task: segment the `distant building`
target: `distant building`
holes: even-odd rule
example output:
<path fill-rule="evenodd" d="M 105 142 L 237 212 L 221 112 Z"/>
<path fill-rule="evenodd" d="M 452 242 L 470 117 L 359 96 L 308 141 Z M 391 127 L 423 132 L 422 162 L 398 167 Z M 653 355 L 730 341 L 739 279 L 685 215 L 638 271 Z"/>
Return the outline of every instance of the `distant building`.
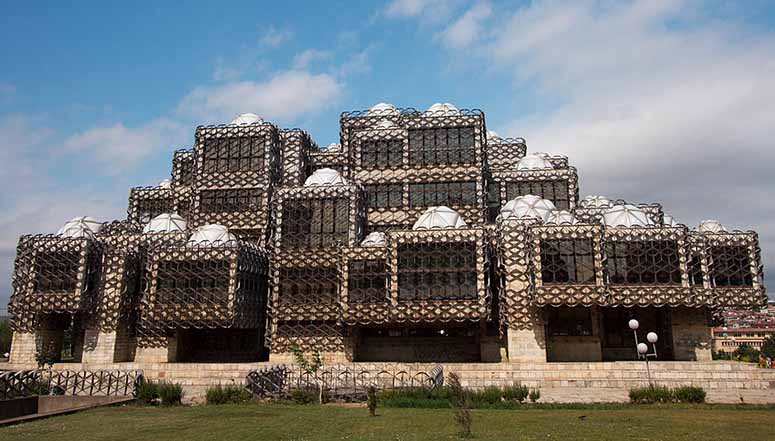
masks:
<path fill-rule="evenodd" d="M 713 329 L 713 350 L 716 352 L 723 352 L 730 353 L 734 352 L 741 346 L 745 345 L 760 351 L 765 338 L 775 335 L 775 328 L 735 328 L 719 327 Z"/>

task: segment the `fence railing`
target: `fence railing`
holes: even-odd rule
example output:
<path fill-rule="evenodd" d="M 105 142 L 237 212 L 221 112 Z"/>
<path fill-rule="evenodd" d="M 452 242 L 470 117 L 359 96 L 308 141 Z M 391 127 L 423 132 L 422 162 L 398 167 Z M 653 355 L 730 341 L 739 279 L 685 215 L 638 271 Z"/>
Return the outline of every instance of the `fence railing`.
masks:
<path fill-rule="evenodd" d="M 329 396 L 344 398 L 354 398 L 364 396 L 368 388 L 373 386 L 379 389 L 394 389 L 411 387 L 432 388 L 443 385 L 444 379 L 443 368 L 439 365 L 428 371 L 412 371 L 400 368 L 393 368 L 377 365 L 359 365 L 340 364 L 321 367 L 315 375 L 303 371 L 296 365 L 282 365 L 270 366 L 257 370 L 253 370 L 247 375 L 246 386 L 254 395 L 263 396 L 275 396 L 289 394 L 291 389 L 317 388 L 320 382 Z"/>
<path fill-rule="evenodd" d="M 98 370 L 94 371 L 80 370 L 47 371 L 43 370 L 26 370 L 24 371 L 6 371 L 0 372 L 0 400 L 35 395 L 48 395 L 107 396 L 131 396 L 136 394 L 137 387 L 144 381 L 143 370 L 124 371 L 118 370 Z"/>

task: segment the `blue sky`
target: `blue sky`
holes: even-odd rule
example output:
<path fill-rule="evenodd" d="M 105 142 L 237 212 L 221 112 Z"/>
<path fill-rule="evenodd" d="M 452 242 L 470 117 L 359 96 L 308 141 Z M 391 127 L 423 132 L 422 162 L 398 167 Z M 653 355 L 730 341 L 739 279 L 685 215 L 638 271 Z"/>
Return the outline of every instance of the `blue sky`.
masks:
<path fill-rule="evenodd" d="M 338 141 L 338 116 L 341 111 L 367 108 L 380 101 L 422 109 L 439 100 L 486 111 L 488 128 L 501 134 L 526 137 L 531 150 L 568 155 L 581 174 L 581 195 L 597 193 L 638 202 L 663 202 L 666 211 L 690 226 L 711 217 L 733 228 L 759 230 L 766 266 L 775 267 L 775 219 L 772 128 L 775 124 L 775 1 L 736 2 L 685 0 L 545 2 L 398 0 L 375 2 L 230 2 L 226 8 L 208 2 L 148 3 L 107 2 L 45 3 L 6 2 L 0 23 L 0 181 L 6 190 L 0 198 L 0 305 L 7 302 L 15 243 L 21 233 L 54 232 L 67 218 L 87 214 L 106 220 L 124 216 L 129 186 L 154 184 L 168 175 L 172 150 L 190 146 L 196 124 L 225 122 L 237 113 L 254 112 L 285 127 L 303 127 L 322 145 Z"/>

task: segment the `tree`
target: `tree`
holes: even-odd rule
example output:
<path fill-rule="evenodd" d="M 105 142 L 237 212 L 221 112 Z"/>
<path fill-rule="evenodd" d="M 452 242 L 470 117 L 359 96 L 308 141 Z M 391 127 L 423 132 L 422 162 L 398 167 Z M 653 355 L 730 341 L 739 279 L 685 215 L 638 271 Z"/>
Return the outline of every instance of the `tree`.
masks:
<path fill-rule="evenodd" d="M 761 351 L 762 355 L 771 359 L 775 359 L 775 333 L 766 338 L 763 343 L 761 347 Z"/>
<path fill-rule="evenodd" d="M 451 389 L 451 405 L 455 412 L 454 418 L 460 428 L 462 437 L 469 438 L 472 436 L 472 417 L 469 404 L 468 392 L 462 386 L 459 375 L 453 372 L 449 376 L 449 385 Z"/>
<path fill-rule="evenodd" d="M 308 359 L 302 350 L 297 345 L 293 345 L 290 350 L 293 354 L 296 362 L 302 371 L 314 379 L 318 389 L 318 400 L 319 404 L 323 404 L 323 384 L 322 379 L 318 376 L 318 372 L 323 363 L 320 352 L 317 349 L 313 351 L 311 359 Z"/>
<path fill-rule="evenodd" d="M 0 319 L 0 356 L 10 351 L 12 335 L 8 319 Z"/>
<path fill-rule="evenodd" d="M 744 343 L 740 345 L 734 354 L 735 358 L 741 361 L 750 362 L 757 362 L 760 354 L 760 352 L 754 348 Z"/>

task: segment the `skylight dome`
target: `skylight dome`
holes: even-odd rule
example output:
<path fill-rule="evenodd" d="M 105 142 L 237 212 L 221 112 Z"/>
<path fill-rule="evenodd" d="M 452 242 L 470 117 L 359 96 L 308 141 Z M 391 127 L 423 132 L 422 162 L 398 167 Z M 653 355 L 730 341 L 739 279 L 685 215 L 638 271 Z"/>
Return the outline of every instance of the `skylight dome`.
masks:
<path fill-rule="evenodd" d="M 607 208 L 613 205 L 611 201 L 607 198 L 603 196 L 593 195 L 587 195 L 580 203 L 581 206 L 587 208 Z"/>
<path fill-rule="evenodd" d="M 460 113 L 459 109 L 450 103 L 435 103 L 429 107 L 426 111 L 427 113 L 438 114 L 458 114 Z"/>
<path fill-rule="evenodd" d="M 399 113 L 395 106 L 389 103 L 381 102 L 371 107 L 368 111 L 367 114 L 371 116 L 378 115 L 395 115 Z"/>
<path fill-rule="evenodd" d="M 304 186 L 318 186 L 341 185 L 347 185 L 347 182 L 338 171 L 330 168 L 322 168 L 317 170 L 305 180 Z"/>
<path fill-rule="evenodd" d="M 538 219 L 545 222 L 549 217 L 552 212 L 556 210 L 555 205 L 549 200 L 533 195 L 526 195 L 517 197 L 506 203 L 500 210 L 500 215 L 502 219 L 528 217 Z"/>
<path fill-rule="evenodd" d="M 546 220 L 546 224 L 554 224 L 558 225 L 567 224 L 576 224 L 575 216 L 571 213 L 567 211 L 563 210 L 556 210 L 551 212 Z"/>
<path fill-rule="evenodd" d="M 605 212 L 602 217 L 602 223 L 608 227 L 642 227 L 654 224 L 645 212 L 638 207 L 628 204 L 624 205 L 615 205 L 607 210 Z"/>
<path fill-rule="evenodd" d="M 445 206 L 430 207 L 420 216 L 413 226 L 413 230 L 447 229 L 464 228 L 467 226 L 465 222 L 457 211 Z"/>
<path fill-rule="evenodd" d="M 83 238 L 94 239 L 94 232 L 90 229 L 83 223 L 68 223 L 60 229 L 57 234 L 63 237 L 70 238 Z"/>
<path fill-rule="evenodd" d="M 236 242 L 237 238 L 232 234 L 228 230 L 225 226 L 218 224 L 207 224 L 196 229 L 189 239 L 188 244 L 192 246 L 201 245 L 215 244 L 217 245 L 229 242 Z"/>
<path fill-rule="evenodd" d="M 699 223 L 698 230 L 699 232 L 708 233 L 714 233 L 725 232 L 728 230 L 717 220 L 704 220 Z"/>
<path fill-rule="evenodd" d="M 186 230 L 187 224 L 186 220 L 177 214 L 171 213 L 165 213 L 157 216 L 149 221 L 147 225 L 143 228 L 143 233 L 155 233 L 164 232 L 168 233 L 173 232 L 181 232 Z"/>
<path fill-rule="evenodd" d="M 664 214 L 663 217 L 663 222 L 664 226 L 671 227 L 673 227 L 678 226 L 678 222 L 670 215 Z"/>
<path fill-rule="evenodd" d="M 499 141 L 503 139 L 502 138 L 500 135 L 493 131 L 488 130 L 486 133 L 487 137 L 487 140 Z"/>
<path fill-rule="evenodd" d="M 157 187 L 160 188 L 166 189 L 171 188 L 172 180 L 168 178 L 169 179 L 164 179 L 158 183 Z"/>
<path fill-rule="evenodd" d="M 103 225 L 102 223 L 89 216 L 79 216 L 81 217 L 76 217 L 66 222 L 64 226 L 56 233 L 59 235 L 65 235 L 65 232 L 74 226 L 78 228 L 84 228 L 90 230 L 93 234 L 98 234 Z M 76 234 L 73 230 L 70 234 Z M 67 237 L 75 237 L 73 236 L 64 236 Z"/>
<path fill-rule="evenodd" d="M 553 165 L 546 157 L 539 154 L 533 154 L 527 155 L 519 160 L 516 166 L 518 170 L 529 170 L 548 169 L 552 169 Z"/>
<path fill-rule="evenodd" d="M 398 127 L 395 123 L 389 120 L 385 119 L 384 119 L 380 121 L 373 127 L 381 129 L 390 129 Z"/>
<path fill-rule="evenodd" d="M 385 246 L 387 242 L 385 232 L 372 232 L 364 238 L 364 239 L 361 243 L 361 247 L 381 247 Z"/>
<path fill-rule="evenodd" d="M 341 145 L 338 143 L 331 143 L 326 147 L 325 147 L 324 151 L 329 152 L 333 152 L 341 150 Z"/>
<path fill-rule="evenodd" d="M 263 119 L 257 115 L 252 113 L 244 113 L 239 115 L 232 120 L 230 124 L 233 125 L 245 125 L 258 124 L 263 123 Z"/>

